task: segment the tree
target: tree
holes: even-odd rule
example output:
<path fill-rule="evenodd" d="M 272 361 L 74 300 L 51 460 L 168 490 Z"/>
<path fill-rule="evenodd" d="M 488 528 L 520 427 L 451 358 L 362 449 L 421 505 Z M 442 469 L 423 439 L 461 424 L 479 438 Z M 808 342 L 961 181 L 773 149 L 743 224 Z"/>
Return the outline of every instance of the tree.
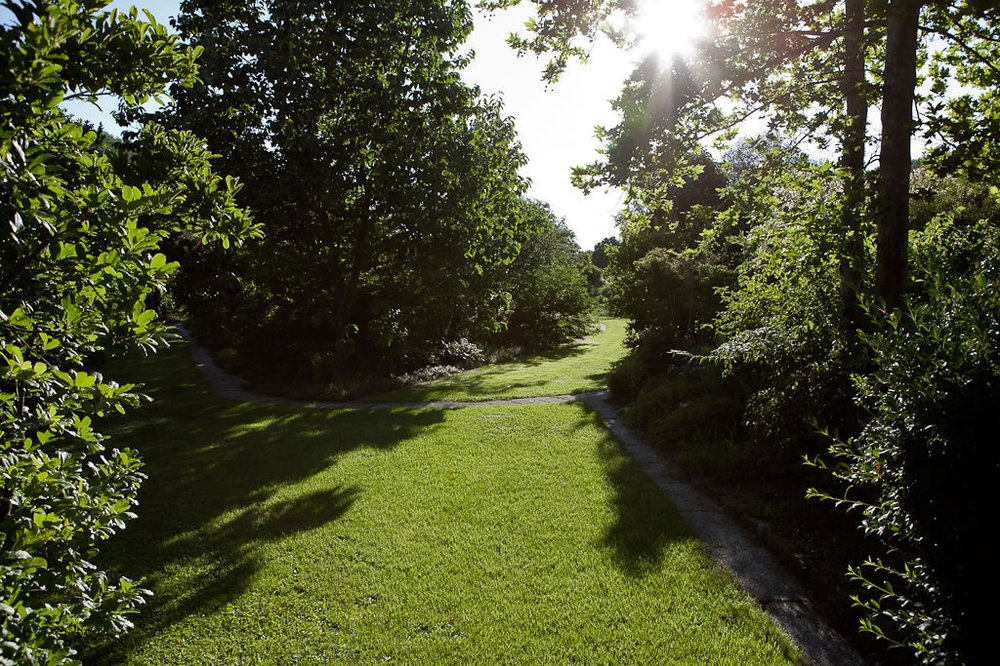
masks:
<path fill-rule="evenodd" d="M 165 121 L 187 128 L 205 128 L 211 147 L 222 155 L 222 162 L 249 183 L 243 200 L 268 230 L 265 239 L 249 248 L 236 272 L 242 284 L 241 340 L 234 341 L 248 356 L 272 369 L 301 368 L 322 354 L 334 375 L 376 368 L 395 372 L 420 361 L 421 351 L 443 338 L 486 332 L 496 324 L 498 294 L 484 277 L 516 255 L 517 205 L 524 184 L 516 172 L 524 160 L 499 101 L 480 99 L 477 90 L 461 83 L 458 72 L 468 58 L 457 51 L 472 27 L 466 3 L 435 0 L 365 4 L 326 1 L 217 3 L 188 0 L 176 24 L 185 41 L 204 48 L 203 84 L 178 93 Z"/>
<path fill-rule="evenodd" d="M 583 336 L 593 323 L 593 302 L 588 293 L 586 279 L 581 269 L 581 253 L 573 233 L 564 222 L 556 217 L 547 204 L 533 200 L 524 200 L 522 216 L 525 222 L 525 232 L 520 241 L 521 248 L 517 257 L 508 267 L 501 282 L 510 293 L 510 303 L 501 337 L 504 342 L 532 349 L 549 348 Z"/>
<path fill-rule="evenodd" d="M 698 171 L 686 179 L 652 191 L 634 187 L 618 220 L 621 237 L 609 261 L 608 274 L 612 283 L 608 293 L 609 306 L 618 314 L 629 318 L 629 344 L 634 347 L 646 346 L 647 358 L 666 359 L 676 349 L 686 349 L 705 340 L 706 327 L 718 310 L 719 300 L 715 292 L 728 281 L 727 271 L 714 251 L 700 251 L 703 234 L 713 226 L 716 212 L 722 205 L 721 190 L 726 182 L 720 165 L 707 154 L 697 154 L 691 161 Z"/>
<path fill-rule="evenodd" d="M 608 267 L 610 256 L 621 243 L 617 237 L 608 237 L 598 242 L 593 249 L 592 260 L 593 264 L 602 270 Z"/>
<path fill-rule="evenodd" d="M 5 95 L 0 104 L 1 207 L 5 225 L 0 240 L 0 480 L 0 660 L 9 663 L 72 663 L 75 645 L 98 634 L 121 634 L 147 592 L 127 577 L 113 582 L 96 559 L 98 544 L 122 528 L 132 516 L 142 475 L 135 451 L 108 447 L 93 419 L 135 405 L 140 398 L 133 385 L 121 385 L 91 369 L 94 358 L 101 353 L 130 348 L 151 350 L 164 344 L 165 328 L 149 305 L 150 296 L 162 291 L 176 266 L 157 250 L 166 236 L 184 229 L 207 241 L 234 242 L 251 229 L 248 216 L 234 205 L 236 182 L 213 175 L 207 151 L 194 136 L 149 125 L 138 134 L 138 161 L 119 172 L 101 149 L 99 138 L 61 112 L 59 104 L 70 97 L 93 100 L 103 93 L 118 97 L 121 112 L 132 112 L 172 81 L 193 82 L 196 52 L 179 47 L 164 27 L 137 13 L 104 12 L 104 0 L 3 2 L 13 21 L 2 28 L 0 77 Z"/>
<path fill-rule="evenodd" d="M 890 310 L 900 305 L 905 288 L 908 193 L 910 174 L 910 143 L 916 130 L 911 111 L 915 99 L 921 33 L 943 39 L 947 47 L 930 54 L 939 95 L 943 94 L 954 67 L 964 58 L 959 78 L 988 84 L 997 76 L 990 57 L 995 49 L 990 21 L 996 10 L 981 2 L 926 3 L 922 0 L 819 2 L 784 0 L 779 3 L 722 3 L 706 5 L 706 18 L 712 25 L 711 35 L 691 63 L 674 60 L 665 66 L 650 66 L 649 59 L 638 68 L 632 80 L 645 80 L 651 109 L 644 120 L 644 131 L 658 138 L 651 144 L 671 155 L 670 177 L 683 176 L 681 158 L 703 139 L 730 129 L 753 113 L 765 113 L 788 134 L 802 130 L 821 145 L 834 138 L 840 145 L 844 195 L 842 207 L 841 311 L 847 337 L 861 326 L 858 294 L 863 273 L 863 220 L 866 206 L 875 212 L 878 250 L 874 296 Z M 532 37 L 512 37 L 512 43 L 522 50 L 553 55 L 545 74 L 554 80 L 572 57 L 585 55 L 583 45 L 616 10 L 633 15 L 638 4 L 629 0 L 538 2 L 539 18 L 531 25 Z M 881 97 L 882 119 L 878 201 L 867 202 L 864 169 L 868 136 L 867 110 L 875 94 Z M 976 117 L 985 124 L 960 123 L 966 138 L 990 136 L 996 124 L 981 108 Z M 956 128 L 939 119 L 945 104 L 932 101 L 924 107 L 929 128 Z M 866 61 L 878 72 L 873 83 L 866 74 Z M 517 5 L 517 0 L 500 0 L 492 6 Z M 718 102 L 725 97 L 731 110 L 725 112 Z M 615 168 L 613 158 L 599 172 Z M 657 93 L 657 80 L 665 81 L 665 88 Z M 637 170 L 647 178 L 653 177 L 646 168 Z M 873 58 L 883 56 L 882 67 Z"/>

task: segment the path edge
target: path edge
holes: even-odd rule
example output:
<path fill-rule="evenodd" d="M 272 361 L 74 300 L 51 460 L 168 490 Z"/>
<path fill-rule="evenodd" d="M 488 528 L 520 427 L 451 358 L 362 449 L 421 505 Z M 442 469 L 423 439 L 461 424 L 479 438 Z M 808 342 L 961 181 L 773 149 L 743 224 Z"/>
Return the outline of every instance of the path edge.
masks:
<path fill-rule="evenodd" d="M 820 666 L 859 666 L 867 663 L 847 641 L 823 620 L 808 599 L 804 591 L 789 572 L 777 562 L 770 552 L 727 516 L 715 502 L 683 480 L 674 465 L 622 422 L 617 409 L 609 402 L 607 390 L 587 394 L 582 401 L 598 414 L 626 452 L 634 459 L 669 500 L 706 546 L 713 559 L 727 568 L 741 586 L 800 649 L 808 662 Z"/>

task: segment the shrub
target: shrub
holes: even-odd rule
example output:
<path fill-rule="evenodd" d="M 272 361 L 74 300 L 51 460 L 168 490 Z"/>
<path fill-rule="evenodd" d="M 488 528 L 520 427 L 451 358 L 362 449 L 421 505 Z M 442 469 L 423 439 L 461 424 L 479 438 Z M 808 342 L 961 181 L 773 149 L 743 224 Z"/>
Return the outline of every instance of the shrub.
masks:
<path fill-rule="evenodd" d="M 522 213 L 526 220 L 527 231 L 517 258 L 509 267 L 506 284 L 511 297 L 505 329 L 498 337 L 500 344 L 506 346 L 517 345 L 531 351 L 550 348 L 585 335 L 593 325 L 593 300 L 587 290 L 586 278 L 581 270 L 580 253 L 572 232 L 541 202 L 527 200 L 522 202 Z"/>
<path fill-rule="evenodd" d="M 802 171 L 799 191 L 780 180 L 755 198 L 757 224 L 745 234 L 746 261 L 739 267 L 736 285 L 723 293 L 724 308 L 714 324 L 721 343 L 709 357 L 757 389 L 748 402 L 747 420 L 759 437 L 782 445 L 807 439 L 814 429 L 807 419 L 819 417 L 843 417 L 839 427 L 853 421 L 852 390 L 849 377 L 848 350 L 839 319 L 839 263 L 840 223 L 835 174 L 820 168 Z"/>
<path fill-rule="evenodd" d="M 616 400 L 624 402 L 632 402 L 639 393 L 644 382 L 649 374 L 645 364 L 634 351 L 617 363 L 608 376 L 608 389 L 612 397 Z"/>
<path fill-rule="evenodd" d="M 68 118 L 58 107 L 69 92 L 87 98 L 105 92 L 122 97 L 121 112 L 133 112 L 151 96 L 161 93 L 167 79 L 194 80 L 194 52 L 178 49 L 164 26 L 139 20 L 137 14 L 104 13 L 100 2 L 43 1 L 3 4 L 14 20 L 0 30 L 3 96 L 0 102 L 0 204 L 5 225 L 0 240 L 0 617 L 0 663 L 73 663 L 74 645 L 99 634 L 119 635 L 147 593 L 127 577 L 113 581 L 96 559 L 98 545 L 123 527 L 135 508 L 141 464 L 133 451 L 108 447 L 105 438 L 94 429 L 96 418 L 134 406 L 140 400 L 132 385 L 120 385 L 92 370 L 92 360 L 106 351 L 127 348 L 151 350 L 163 344 L 165 329 L 150 306 L 176 266 L 157 250 L 167 235 L 185 229 L 203 239 L 235 240 L 249 230 L 249 218 L 233 205 L 235 184 L 212 174 L 204 147 L 192 135 L 149 126 L 138 136 L 136 160 L 120 167 L 112 163 L 95 134 Z"/>
<path fill-rule="evenodd" d="M 894 315 L 879 334 L 867 337 L 876 368 L 872 375 L 857 380 L 859 399 L 872 416 L 859 437 L 833 443 L 830 450 L 836 462 L 827 468 L 850 489 L 845 497 L 811 490 L 811 495 L 835 500 L 860 513 L 862 530 L 880 540 L 884 550 L 849 572 L 865 591 L 857 602 L 869 613 L 862 628 L 913 650 L 919 659 L 929 663 L 973 662 L 993 652 L 992 621 L 981 605 L 991 599 L 986 590 L 995 590 L 993 569 L 984 556 L 999 518 L 993 485 L 1000 479 L 1000 449 L 996 447 L 997 408 L 1000 403 L 1000 294 L 995 286 L 1000 278 L 1000 230 L 986 222 L 960 230 L 941 220 L 916 239 L 915 275 L 922 288 L 907 312 Z"/>
<path fill-rule="evenodd" d="M 615 308 L 630 317 L 629 344 L 635 348 L 641 343 L 665 352 L 676 349 L 688 349 L 697 341 L 705 338 L 707 325 L 715 317 L 720 305 L 717 289 L 726 282 L 725 272 L 696 253 L 679 254 L 664 248 L 655 248 L 633 264 L 628 283 L 616 289 Z"/>
<path fill-rule="evenodd" d="M 483 350 L 476 344 L 465 338 L 453 341 L 442 341 L 438 357 L 441 364 L 458 366 L 465 369 L 476 367 L 485 363 L 485 356 Z"/>

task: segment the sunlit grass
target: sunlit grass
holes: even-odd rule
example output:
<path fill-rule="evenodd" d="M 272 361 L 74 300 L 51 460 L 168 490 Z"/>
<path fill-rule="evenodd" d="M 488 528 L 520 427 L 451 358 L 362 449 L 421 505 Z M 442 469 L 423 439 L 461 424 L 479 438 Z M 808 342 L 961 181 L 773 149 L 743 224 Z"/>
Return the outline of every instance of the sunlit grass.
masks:
<path fill-rule="evenodd" d="M 626 319 L 603 319 L 604 330 L 553 352 L 533 356 L 517 361 L 483 367 L 422 384 L 364 399 L 376 401 L 433 401 L 442 400 L 475 401 L 583 393 L 604 388 L 607 374 L 614 362 L 625 356 L 624 340 Z"/>
<path fill-rule="evenodd" d="M 111 427 L 118 445 L 133 444 L 143 455 L 149 477 L 142 490 L 138 518 L 103 554 L 127 575 L 147 575 L 155 594 L 128 639 L 94 653 L 87 661 L 167 664 L 344 662 L 455 663 L 778 663 L 796 659 L 796 652 L 744 593 L 709 560 L 696 538 L 633 461 L 621 452 L 595 415 L 579 404 L 453 410 L 326 412 L 233 403 L 208 395 L 180 349 L 133 368 L 138 376 L 156 376 L 155 404 Z"/>

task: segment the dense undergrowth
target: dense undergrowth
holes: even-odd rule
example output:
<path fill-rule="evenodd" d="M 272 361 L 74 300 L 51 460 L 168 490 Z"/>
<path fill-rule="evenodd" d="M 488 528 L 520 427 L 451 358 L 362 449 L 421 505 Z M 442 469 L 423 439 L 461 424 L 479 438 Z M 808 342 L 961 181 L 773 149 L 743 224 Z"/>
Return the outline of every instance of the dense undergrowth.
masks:
<path fill-rule="evenodd" d="M 856 626 L 883 640 L 878 647 L 859 639 L 860 647 L 883 660 L 970 660 L 989 651 L 974 599 L 990 576 L 972 553 L 983 544 L 982 527 L 996 519 L 990 480 L 1000 473 L 1000 456 L 988 442 L 1000 399 L 995 287 L 1000 253 L 996 192 L 983 184 L 922 174 L 914 191 L 916 229 L 910 234 L 910 291 L 907 306 L 891 313 L 869 304 L 861 330 L 845 331 L 839 296 L 840 266 L 835 253 L 838 222 L 830 194 L 836 191 L 832 173 L 814 166 L 795 176 L 811 183 L 803 190 L 789 190 L 789 172 L 777 173 L 770 190 L 758 190 L 753 198 L 754 226 L 736 235 L 726 224 L 748 202 L 738 199 L 739 182 L 730 190 L 733 204 L 708 225 L 698 247 L 671 251 L 690 262 L 725 263 L 726 242 L 741 249 L 732 265 L 733 277 L 721 281 L 648 255 L 640 262 L 629 256 L 651 240 L 646 231 L 625 240 L 625 251 L 611 262 L 623 315 L 637 302 L 667 301 L 713 286 L 721 298 L 693 309 L 647 308 L 629 329 L 632 352 L 608 378 L 612 393 L 628 404 L 628 419 L 702 481 L 756 529 L 771 534 L 845 632 Z M 685 280 L 702 285 L 687 290 Z"/>

